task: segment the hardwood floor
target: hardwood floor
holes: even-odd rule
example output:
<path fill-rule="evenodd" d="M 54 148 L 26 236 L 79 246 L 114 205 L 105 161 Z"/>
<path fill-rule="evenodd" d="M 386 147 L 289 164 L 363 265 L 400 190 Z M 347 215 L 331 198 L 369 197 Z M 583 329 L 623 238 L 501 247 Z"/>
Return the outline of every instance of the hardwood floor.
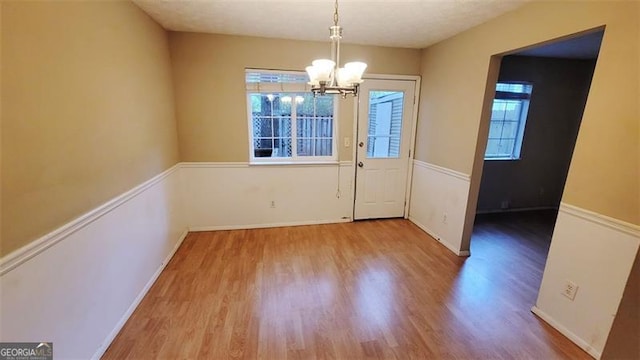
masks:
<path fill-rule="evenodd" d="M 471 258 L 458 258 L 407 220 L 380 220 L 338 224 L 266 229 L 191 233 L 105 354 L 103 359 L 226 359 L 230 358 L 299 359 L 319 358 L 354 359 L 370 358 L 427 359 L 591 359 L 588 355 L 530 312 L 537 294 L 544 262 L 545 242 L 531 239 L 551 232 L 530 221 L 523 224 L 498 226 L 489 218 L 479 217 L 474 235 Z M 513 235 L 522 237 L 522 241 L 513 241 Z"/>

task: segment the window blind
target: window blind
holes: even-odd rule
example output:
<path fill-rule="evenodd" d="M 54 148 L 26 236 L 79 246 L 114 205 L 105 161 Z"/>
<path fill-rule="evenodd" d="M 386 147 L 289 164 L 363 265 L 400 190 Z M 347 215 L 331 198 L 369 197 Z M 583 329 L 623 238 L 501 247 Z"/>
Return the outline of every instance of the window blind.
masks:
<path fill-rule="evenodd" d="M 291 71 L 273 70 L 245 69 L 245 73 L 246 91 L 265 92 L 303 92 L 310 91 L 311 87 L 307 84 L 309 80 L 307 74 L 303 72 Z"/>

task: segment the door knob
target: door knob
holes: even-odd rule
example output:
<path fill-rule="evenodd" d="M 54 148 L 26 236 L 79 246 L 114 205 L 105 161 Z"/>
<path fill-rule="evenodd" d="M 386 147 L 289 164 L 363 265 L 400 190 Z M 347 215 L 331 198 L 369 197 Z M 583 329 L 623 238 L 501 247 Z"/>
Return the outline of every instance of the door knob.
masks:
<path fill-rule="evenodd" d="M 361 162 L 358 162 L 358 167 L 362 167 L 361 168 L 364 166 L 363 162 L 359 161 Z"/>
<path fill-rule="evenodd" d="M 359 144 L 359 147 L 363 147 L 364 146 L 364 142 L 359 142 L 358 146 Z"/>

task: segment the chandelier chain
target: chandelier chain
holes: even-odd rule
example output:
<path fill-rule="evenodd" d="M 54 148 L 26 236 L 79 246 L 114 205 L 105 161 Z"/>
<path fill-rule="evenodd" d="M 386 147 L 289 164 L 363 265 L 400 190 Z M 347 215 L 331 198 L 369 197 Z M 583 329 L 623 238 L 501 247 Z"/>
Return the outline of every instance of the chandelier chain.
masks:
<path fill-rule="evenodd" d="M 334 25 L 337 26 L 338 26 L 338 22 L 339 18 L 338 13 L 338 0 L 336 0 L 334 8 L 335 8 L 334 13 Z"/>

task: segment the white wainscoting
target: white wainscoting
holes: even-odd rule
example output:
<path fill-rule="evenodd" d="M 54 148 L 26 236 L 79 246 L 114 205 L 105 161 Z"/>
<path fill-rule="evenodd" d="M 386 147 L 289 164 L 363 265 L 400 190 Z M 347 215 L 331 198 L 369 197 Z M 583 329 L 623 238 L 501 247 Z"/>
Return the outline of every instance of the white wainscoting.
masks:
<path fill-rule="evenodd" d="M 462 237 L 470 184 L 469 175 L 417 160 L 414 160 L 409 216 L 410 220 L 449 249 L 459 256 L 469 256 L 469 250 L 461 250 Z"/>
<path fill-rule="evenodd" d="M 562 202 L 560 207 L 537 301 L 532 311 L 558 330 L 598 360 L 603 350 L 624 291 L 640 242 L 640 227 L 585 210 Z M 573 302 L 561 294 L 567 279 L 577 284 L 578 289 Z"/>
<path fill-rule="evenodd" d="M 181 209 L 179 164 L 38 240 L 0 259 L 0 341 L 53 341 L 55 358 L 64 359 L 80 359 L 99 358 L 123 325 L 173 254 L 186 234 L 186 225 Z"/>
<path fill-rule="evenodd" d="M 294 164 L 272 165 L 250 165 L 246 163 L 182 163 L 183 197 L 190 231 L 198 231 L 300 225 L 351 221 L 353 200 L 352 195 L 352 162 L 342 162 L 340 166 L 340 179 L 338 180 L 339 167 L 335 164 L 313 165 Z M 340 197 L 336 197 L 340 181 Z"/>
<path fill-rule="evenodd" d="M 126 193 L 0 260 L 0 341 L 54 341 L 56 358 L 73 359 L 99 358 L 146 293 L 182 241 L 188 230 L 209 230 L 310 224 L 351 221 L 353 200 L 352 163 L 344 162 L 339 165 L 250 165 L 246 163 L 181 163 Z M 562 203 L 538 299 L 533 311 L 597 358 L 603 349 L 640 242 L 640 228 Z M 460 249 L 470 181 L 468 175 L 419 161 L 414 162 L 409 219 L 415 223 L 458 255 L 469 255 Z M 560 294 L 565 279 L 580 285 L 574 302 Z M 341 196 L 336 197 L 339 180 Z"/>
<path fill-rule="evenodd" d="M 181 163 L 41 238 L 0 259 L 0 341 L 53 341 L 56 359 L 96 359 L 101 356 L 179 247 L 188 230 L 208 230 L 330 223 L 351 221 L 353 198 L 352 176 L 354 167 L 350 161 L 339 164 L 251 165 L 244 163 Z M 338 197 L 338 179 L 340 179 L 340 193 Z"/>

